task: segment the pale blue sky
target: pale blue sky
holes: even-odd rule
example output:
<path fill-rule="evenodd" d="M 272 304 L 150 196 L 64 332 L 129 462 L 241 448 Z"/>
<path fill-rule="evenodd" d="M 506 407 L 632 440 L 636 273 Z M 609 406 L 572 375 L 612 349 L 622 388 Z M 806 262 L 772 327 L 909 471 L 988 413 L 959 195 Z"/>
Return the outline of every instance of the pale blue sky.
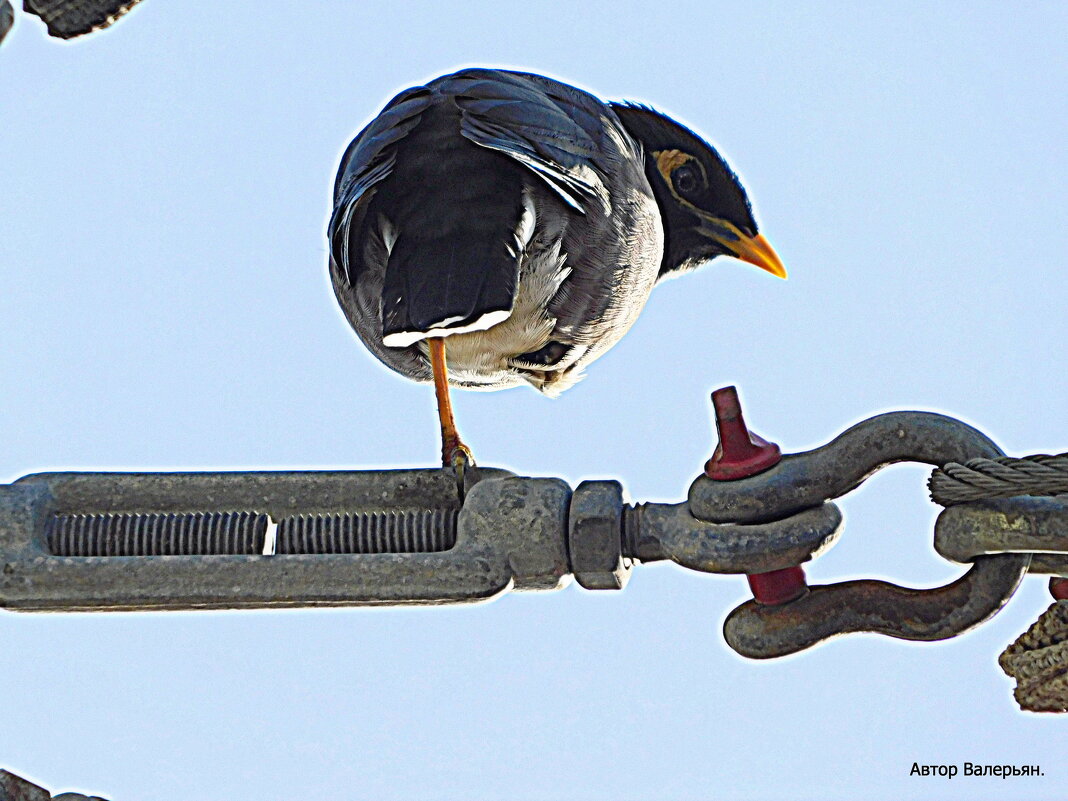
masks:
<path fill-rule="evenodd" d="M 715 140 L 748 184 L 762 228 L 791 271 L 788 283 L 727 259 L 658 288 L 634 330 L 573 390 L 554 402 L 527 390 L 455 394 L 459 423 L 481 462 L 532 475 L 620 478 L 634 500 L 680 500 L 712 448 L 707 391 L 737 382 L 753 427 L 791 452 L 821 444 L 851 423 L 887 409 L 936 409 L 973 422 L 1013 454 L 1068 451 L 1066 258 L 1068 9 L 1056 3 L 853 4 L 849 3 L 345 3 L 177 4 L 148 0 L 111 30 L 68 45 L 47 39 L 37 21 L 22 16 L 0 50 L 0 481 L 47 469 L 316 468 L 433 465 L 437 452 L 432 392 L 388 372 L 360 346 L 337 311 L 327 279 L 324 233 L 336 163 L 349 138 L 398 90 L 467 64 L 516 67 L 551 74 L 606 97 L 649 101 Z M 1000 617 L 965 637 L 938 644 L 908 644 L 873 636 L 843 638 L 793 658 L 758 664 L 737 657 L 720 639 L 722 619 L 746 594 L 744 578 L 706 577 L 664 565 L 637 568 L 625 592 L 514 595 L 474 608 L 119 615 L 0 615 L 0 764 L 54 788 L 80 788 L 119 801 L 363 798 L 436 799 L 1049 798 L 1068 791 L 1065 720 L 1019 714 L 994 659 L 1048 604 L 1044 578 L 1030 578 Z M 934 555 L 923 467 L 897 467 L 846 499 L 843 540 L 807 569 L 814 584 L 869 575 L 930 587 L 962 572 Z M 1042 779 L 910 779 L 912 762 L 1042 764 Z"/>

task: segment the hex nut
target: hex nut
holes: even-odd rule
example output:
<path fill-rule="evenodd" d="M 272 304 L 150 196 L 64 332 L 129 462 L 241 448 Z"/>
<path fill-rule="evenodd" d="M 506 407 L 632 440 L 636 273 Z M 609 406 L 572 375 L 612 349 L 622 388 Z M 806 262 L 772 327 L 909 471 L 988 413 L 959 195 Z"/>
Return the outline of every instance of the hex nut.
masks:
<path fill-rule="evenodd" d="M 630 560 L 624 558 L 622 550 L 622 515 L 623 511 L 622 486 L 617 480 L 583 481 L 575 490 L 571 501 L 568 532 L 568 549 L 571 568 L 576 580 L 582 587 L 592 590 L 620 590 L 627 584 L 631 569 Z"/>

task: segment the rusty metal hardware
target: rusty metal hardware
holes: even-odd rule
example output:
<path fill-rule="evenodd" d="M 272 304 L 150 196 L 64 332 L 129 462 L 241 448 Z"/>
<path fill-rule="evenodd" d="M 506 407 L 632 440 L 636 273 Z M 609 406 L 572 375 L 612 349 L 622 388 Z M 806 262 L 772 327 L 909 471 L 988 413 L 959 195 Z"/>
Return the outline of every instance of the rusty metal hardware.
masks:
<path fill-rule="evenodd" d="M 479 468 L 460 502 L 452 473 L 437 469 L 396 471 L 166 474 L 65 473 L 32 475 L 0 488 L 0 606 L 17 611 L 156 610 L 345 605 L 469 603 L 488 600 L 508 591 L 553 590 L 564 586 L 571 574 L 590 589 L 622 589 L 635 562 L 670 559 L 698 571 L 725 573 L 775 569 L 802 561 L 830 545 L 840 529 L 841 515 L 834 505 L 822 505 L 785 520 L 754 526 L 706 523 L 691 517 L 685 504 L 624 505 L 618 481 L 583 482 L 574 492 L 560 479 L 516 477 L 503 470 Z"/>
<path fill-rule="evenodd" d="M 736 388 L 729 386 L 712 392 L 712 399 L 719 442 L 712 456 L 705 465 L 705 474 L 708 478 L 719 481 L 739 479 L 760 473 L 781 461 L 782 455 L 779 446 L 766 440 L 750 431 L 745 422 Z"/>
<path fill-rule="evenodd" d="M 1002 454 L 987 437 L 958 420 L 936 414 L 894 411 L 857 424 L 820 449 L 740 467 L 724 480 L 697 477 L 684 503 L 628 505 L 619 481 L 586 481 L 573 490 L 560 479 L 520 477 L 502 469 L 475 468 L 459 493 L 453 472 L 437 469 L 379 471 L 208 473 L 60 473 L 32 475 L 0 488 L 0 607 L 18 611 L 148 610 L 473 603 L 514 591 L 552 591 L 574 580 L 589 590 L 621 590 L 637 564 L 666 560 L 703 573 L 748 575 L 755 597 L 729 614 L 723 629 L 729 645 L 747 657 L 764 658 L 793 653 L 834 635 L 864 630 L 912 640 L 938 640 L 964 632 L 1000 610 L 1027 572 L 1068 575 L 1065 498 L 1017 497 L 957 504 L 943 511 L 936 527 L 936 547 L 946 558 L 971 565 L 963 577 L 943 587 L 922 591 L 873 580 L 807 587 L 801 565 L 831 547 L 841 533 L 842 514 L 832 500 L 848 492 L 883 465 L 908 460 L 937 465 Z M 725 407 L 749 443 L 764 448 L 746 432 L 736 396 Z M 730 445 L 719 452 L 729 463 L 736 454 Z"/>
<path fill-rule="evenodd" d="M 898 462 L 917 462 L 938 466 L 950 461 L 962 461 L 973 456 L 1002 455 L 1002 451 L 985 435 L 959 420 L 935 413 L 903 411 L 877 415 L 852 426 L 826 445 L 807 452 L 785 455 L 777 465 L 755 476 L 728 482 L 714 482 L 702 476 L 696 479 L 689 490 L 689 503 L 695 517 L 712 522 L 749 523 L 777 519 L 848 493 L 881 468 Z"/>
<path fill-rule="evenodd" d="M 1012 695 L 1024 711 L 1063 713 L 1068 712 L 1068 600 L 1056 599 L 1031 627 L 1004 650 L 998 661 L 1003 671 L 1018 682 Z"/>
<path fill-rule="evenodd" d="M 1055 600 L 1068 600 L 1068 578 L 1058 577 L 1050 578 L 1049 587 L 1049 591 Z"/>
<path fill-rule="evenodd" d="M 761 473 L 781 461 L 782 456 L 780 447 L 749 431 L 744 419 L 736 388 L 730 385 L 715 391 L 711 396 L 715 414 L 718 443 L 713 455 L 705 466 L 705 475 L 715 481 L 732 481 Z M 799 564 L 774 570 L 747 574 L 747 580 L 755 600 L 759 603 L 777 605 L 795 600 L 805 593 L 807 587 L 805 574 Z"/>
<path fill-rule="evenodd" d="M 724 625 L 724 636 L 735 651 L 753 658 L 768 658 L 796 652 L 837 634 L 868 631 L 909 640 L 937 640 L 954 636 L 974 627 L 1000 610 L 1017 588 L 1032 559 L 1031 553 L 997 553 L 970 559 L 970 571 L 952 584 L 929 590 L 912 589 L 880 581 L 854 581 L 815 587 L 780 606 L 751 600 L 731 612 Z M 979 456 L 1002 456 L 1001 450 L 983 434 L 960 421 L 941 415 L 918 412 L 893 412 L 868 419 L 848 429 L 829 444 L 809 452 L 784 456 L 778 464 L 759 474 L 727 482 L 698 477 L 689 492 L 690 509 L 696 517 L 711 521 L 733 520 L 755 524 L 785 517 L 848 493 L 883 466 L 902 461 L 916 461 L 938 466 Z"/>
<path fill-rule="evenodd" d="M 54 795 L 46 789 L 28 780 L 6 770 L 0 769 L 0 801 L 107 801 L 99 796 L 87 796 L 81 793 L 73 792 L 64 792 Z"/>
<path fill-rule="evenodd" d="M 564 536 L 572 490 L 559 479 L 519 479 L 504 471 L 482 469 L 461 507 L 453 474 L 441 469 L 391 471 L 167 474 L 122 474 L 64 473 L 29 476 L 0 488 L 0 605 L 12 610 L 43 611 L 245 608 L 262 607 L 462 603 L 490 599 L 508 590 L 545 590 L 560 587 L 570 569 Z"/>
<path fill-rule="evenodd" d="M 970 502 L 948 507 L 942 511 L 936 521 L 934 544 L 936 551 L 948 560 L 961 563 L 973 562 L 979 556 L 1007 553 L 1033 554 L 1028 572 L 1039 574 L 1068 575 L 1068 496 L 1048 497 L 1019 496 Z"/>

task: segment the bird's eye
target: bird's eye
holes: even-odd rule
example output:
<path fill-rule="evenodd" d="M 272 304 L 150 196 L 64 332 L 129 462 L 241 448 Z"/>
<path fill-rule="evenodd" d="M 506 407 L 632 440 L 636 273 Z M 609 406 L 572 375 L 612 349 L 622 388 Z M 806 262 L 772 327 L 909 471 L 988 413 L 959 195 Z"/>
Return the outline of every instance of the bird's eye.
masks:
<path fill-rule="evenodd" d="M 677 192 L 682 195 L 688 195 L 698 190 L 701 182 L 701 177 L 697 168 L 690 164 L 684 164 L 673 171 L 671 175 L 674 186 Z"/>

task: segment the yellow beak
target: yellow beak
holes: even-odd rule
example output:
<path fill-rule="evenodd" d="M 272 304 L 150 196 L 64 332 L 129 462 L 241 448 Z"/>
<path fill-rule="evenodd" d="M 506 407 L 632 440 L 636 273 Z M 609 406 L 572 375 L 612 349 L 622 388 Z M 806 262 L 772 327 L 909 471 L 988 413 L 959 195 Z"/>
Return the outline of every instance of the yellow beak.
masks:
<path fill-rule="evenodd" d="M 780 278 L 787 279 L 787 272 L 781 260 L 763 235 L 758 234 L 753 238 L 742 236 L 736 241 L 724 241 L 723 244 L 732 250 L 736 258 L 754 265 Z"/>
<path fill-rule="evenodd" d="M 787 279 L 787 273 L 781 260 L 763 235 L 749 236 L 745 234 L 730 222 L 699 212 L 704 219 L 704 224 L 698 231 L 715 241 L 736 258 L 756 266 L 780 278 Z"/>

